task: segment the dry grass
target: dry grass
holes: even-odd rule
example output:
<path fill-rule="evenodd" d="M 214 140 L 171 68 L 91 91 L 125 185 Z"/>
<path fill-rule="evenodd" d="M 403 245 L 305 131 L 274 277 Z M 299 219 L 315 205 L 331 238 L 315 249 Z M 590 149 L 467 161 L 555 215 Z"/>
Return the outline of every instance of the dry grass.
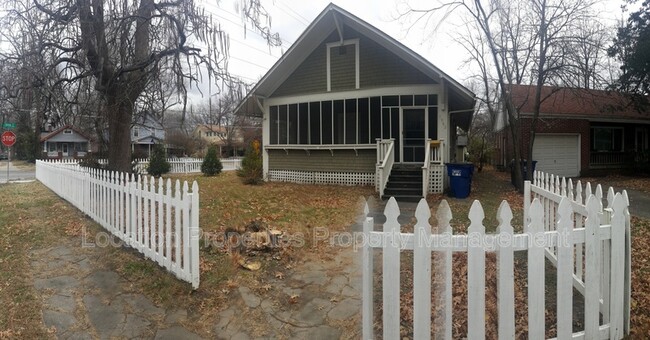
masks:
<path fill-rule="evenodd" d="M 0 337 L 43 338 L 51 336 L 42 324 L 39 299 L 32 287 L 29 256 L 30 250 L 51 245 L 62 240 L 78 239 L 80 227 L 87 227 L 91 234 L 102 229 L 38 183 L 1 185 L 1 192 L 8 198 L 0 202 L 0 275 L 0 302 L 4 309 L 0 316 Z M 289 233 L 305 233 L 308 237 L 310 231 L 319 226 L 341 230 L 353 222 L 359 213 L 358 204 L 359 197 L 374 195 L 372 188 L 303 185 L 272 183 L 256 186 L 243 186 L 233 173 L 226 173 L 216 177 L 184 176 L 180 178 L 199 181 L 201 192 L 201 228 L 213 232 L 223 231 L 228 227 L 240 228 L 250 221 L 257 218 L 267 221 L 271 227 Z M 327 258 L 321 247 L 307 242 L 304 247 L 283 249 L 270 253 L 260 253 L 258 258 L 262 263 L 262 270 L 255 272 L 243 270 L 226 253 L 214 248 L 202 248 L 201 253 L 201 287 L 196 291 L 133 251 L 114 248 L 97 249 L 97 254 L 104 266 L 117 272 L 130 282 L 129 289 L 146 295 L 160 306 L 187 308 L 191 323 L 185 326 L 208 338 L 218 312 L 232 302 L 236 288 L 245 285 L 263 295 L 270 278 L 278 273 L 289 272 L 296 262 L 315 257 Z M 478 198 L 484 207 L 486 218 L 485 224 L 492 232 L 496 227 L 496 210 L 502 199 L 509 201 L 515 215 L 513 225 L 521 224 L 521 198 L 509 185 L 509 174 L 491 172 L 475 175 L 470 200 L 448 199 L 454 215 L 454 232 L 465 232 L 468 224 L 467 213 L 473 200 Z M 633 218 L 632 338 L 642 337 L 650 333 L 650 264 L 647 244 L 650 243 L 650 220 Z M 466 302 L 460 283 L 456 288 L 454 305 L 458 307 L 453 317 L 457 320 L 455 334 L 461 336 L 467 327 L 460 322 Z M 463 259 L 457 258 L 456 275 L 463 276 Z M 443 196 L 433 196 L 428 199 L 433 207 Z M 516 294 L 517 301 L 525 301 L 525 292 Z M 519 310 L 516 317 L 518 325 L 524 324 Z M 408 302 L 409 290 L 405 285 L 404 300 Z M 493 313 L 488 313 L 491 324 L 495 322 Z M 493 285 L 494 278 L 489 277 L 487 285 Z M 410 316 L 404 315 L 404 325 Z M 494 298 L 488 295 L 488 301 Z"/>
<path fill-rule="evenodd" d="M 44 338 L 51 336 L 42 324 L 41 313 L 41 303 L 32 285 L 32 279 L 29 269 L 31 265 L 29 256 L 31 250 L 52 245 L 81 224 L 86 225 L 91 224 L 78 211 L 60 199 L 39 183 L 27 183 L 23 184 L 0 185 L 0 191 L 3 195 L 0 206 L 0 264 L 0 304 L 3 310 L 0 314 L 0 338 Z"/>

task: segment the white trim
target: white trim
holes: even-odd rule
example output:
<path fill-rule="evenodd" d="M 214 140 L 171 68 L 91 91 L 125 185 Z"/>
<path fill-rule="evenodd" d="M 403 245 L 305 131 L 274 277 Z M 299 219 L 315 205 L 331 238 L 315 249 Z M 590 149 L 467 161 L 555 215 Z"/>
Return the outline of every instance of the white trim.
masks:
<path fill-rule="evenodd" d="M 398 87 L 386 87 L 370 89 L 365 89 L 348 91 L 332 92 L 312 94 L 291 96 L 268 98 L 264 104 L 269 106 L 305 102 L 334 100 L 370 97 L 398 95 L 428 95 L 433 94 L 438 95 L 438 107 L 441 106 L 442 100 L 446 101 L 446 97 L 443 99 L 441 95 L 442 91 L 440 85 L 430 84 L 416 85 Z"/>
<path fill-rule="evenodd" d="M 338 149 L 342 150 L 351 149 L 376 149 L 376 144 L 330 144 L 324 145 L 302 144 L 298 144 L 282 145 L 274 144 L 272 145 L 267 145 L 263 148 L 268 149 L 272 149 L 289 150 L 293 149 L 306 150 L 323 150 Z"/>
<path fill-rule="evenodd" d="M 353 45 L 355 46 L 355 89 L 360 89 L 360 76 L 359 69 L 360 71 L 359 60 L 359 37 L 354 39 L 343 40 L 338 42 L 326 43 L 326 56 L 327 84 L 327 92 L 331 92 L 331 55 L 330 50 L 334 47 L 339 47 Z"/>

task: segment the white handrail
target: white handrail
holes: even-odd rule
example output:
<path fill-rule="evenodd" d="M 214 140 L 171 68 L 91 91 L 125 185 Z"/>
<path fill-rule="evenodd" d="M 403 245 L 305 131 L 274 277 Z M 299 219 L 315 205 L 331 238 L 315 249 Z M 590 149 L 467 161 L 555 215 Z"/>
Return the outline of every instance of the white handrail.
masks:
<path fill-rule="evenodd" d="M 394 139 L 385 140 L 377 141 L 377 154 L 378 158 L 377 169 L 377 173 L 379 177 L 378 190 L 381 198 L 384 194 L 384 191 L 394 164 Z"/>
<path fill-rule="evenodd" d="M 424 162 L 422 168 L 422 194 L 425 199 L 428 195 L 429 189 L 429 183 L 430 163 L 431 143 L 431 139 L 427 139 L 425 142 L 425 157 Z"/>
<path fill-rule="evenodd" d="M 444 139 L 434 140 L 428 139 L 425 143 L 425 158 L 422 169 L 423 175 L 422 190 L 423 198 L 427 196 L 429 192 L 430 178 L 430 172 L 431 164 L 444 164 Z"/>

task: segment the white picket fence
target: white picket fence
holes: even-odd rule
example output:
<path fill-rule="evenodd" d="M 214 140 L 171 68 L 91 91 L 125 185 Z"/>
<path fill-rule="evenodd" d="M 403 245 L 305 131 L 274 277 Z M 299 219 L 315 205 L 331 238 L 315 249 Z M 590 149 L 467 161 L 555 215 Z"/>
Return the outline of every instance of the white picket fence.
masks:
<path fill-rule="evenodd" d="M 513 216 L 507 201 L 502 202 L 497 213 L 499 224 L 497 234 L 485 234 L 484 211 L 479 201 L 474 201 L 469 212 L 470 225 L 467 234 L 453 234 L 450 224 L 452 214 L 447 202 L 443 200 L 436 211 L 437 232 L 433 234 L 429 220 L 431 213 L 424 198 L 418 205 L 415 214 L 417 221 L 413 233 L 402 233 L 397 218 L 401 212 L 393 197 L 388 201 L 384 213 L 387 219 L 381 231 L 374 231 L 374 218 L 366 218 L 363 226 L 362 339 L 374 339 L 373 248 L 382 249 L 382 268 L 383 306 L 382 323 L 383 339 L 400 339 L 400 253 L 407 250 L 413 252 L 413 339 L 430 339 L 432 335 L 431 307 L 432 254 L 436 252 L 435 282 L 442 283 L 435 295 L 436 309 L 442 311 L 435 315 L 435 338 L 452 339 L 452 252 L 467 253 L 467 339 L 484 339 L 486 335 L 486 281 L 485 264 L 487 252 L 496 252 L 498 316 L 498 338 L 513 339 L 517 331 L 515 326 L 514 251 L 527 251 L 528 270 L 527 275 L 528 314 L 527 337 L 533 339 L 546 338 L 545 319 L 545 259 L 547 253 L 554 253 L 557 279 L 557 339 L 619 339 L 629 332 L 629 300 L 625 299 L 629 291 L 629 210 L 625 192 L 610 195 L 607 208 L 603 209 L 598 197 L 585 190 L 586 199 L 572 199 L 563 194 L 561 186 L 546 187 L 544 182 L 527 186 L 536 196 L 526 205 L 524 232 L 515 234 L 511 222 Z M 573 288 L 581 285 L 584 298 L 584 330 L 573 333 Z M 581 262 L 584 280 L 577 284 L 575 270 L 577 262 Z M 575 257 L 577 245 L 586 251 Z"/>
<path fill-rule="evenodd" d="M 123 173 L 84 168 L 72 162 L 50 161 L 36 160 L 36 178 L 58 195 L 72 204 L 130 247 L 136 249 L 145 256 L 171 272 L 180 279 L 191 283 L 193 289 L 197 289 L 199 285 L 199 194 L 197 181 L 193 182 L 191 192 L 187 182 L 175 181 L 151 178 L 144 176 L 135 176 Z"/>
<path fill-rule="evenodd" d="M 184 158 L 169 158 L 168 161 L 171 166 L 170 173 L 200 173 L 203 160 L 202 158 L 190 158 L 186 157 Z M 241 168 L 241 158 L 225 158 L 220 160 L 223 167 L 222 171 L 234 171 Z M 149 165 L 149 159 L 136 159 L 136 169 L 141 173 L 147 173 L 148 163 Z"/>

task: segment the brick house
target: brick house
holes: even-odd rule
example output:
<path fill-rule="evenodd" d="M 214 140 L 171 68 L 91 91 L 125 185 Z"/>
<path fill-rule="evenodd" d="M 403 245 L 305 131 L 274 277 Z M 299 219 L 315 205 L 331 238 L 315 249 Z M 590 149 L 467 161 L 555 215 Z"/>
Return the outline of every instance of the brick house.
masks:
<path fill-rule="evenodd" d="M 542 91 L 543 100 L 536 129 L 536 135 L 532 157 L 538 161 L 537 170 L 568 177 L 575 177 L 587 174 L 624 168 L 644 157 L 649 152 L 650 116 L 649 112 L 639 112 L 629 105 L 629 101 L 621 94 L 607 91 L 551 87 L 544 87 Z M 523 158 L 529 156 L 530 125 L 532 121 L 534 86 L 514 85 L 511 90 L 514 103 L 520 113 L 520 127 L 519 131 Z M 504 119 L 499 119 L 496 129 L 497 133 L 496 142 L 497 149 L 495 162 L 498 167 L 507 167 L 513 158 L 509 132 Z"/>

